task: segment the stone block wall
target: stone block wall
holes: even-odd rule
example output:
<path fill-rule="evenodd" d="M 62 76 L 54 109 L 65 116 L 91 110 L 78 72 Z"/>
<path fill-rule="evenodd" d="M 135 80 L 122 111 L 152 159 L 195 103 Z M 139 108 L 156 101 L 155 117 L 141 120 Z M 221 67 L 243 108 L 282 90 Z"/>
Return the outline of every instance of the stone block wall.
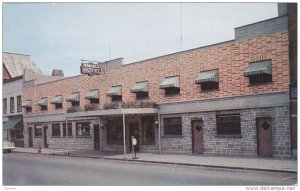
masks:
<path fill-rule="evenodd" d="M 161 131 L 162 135 L 162 149 L 163 153 L 175 153 L 192 154 L 192 142 L 191 119 L 196 118 L 200 118 L 204 121 L 203 134 L 204 154 L 217 155 L 240 156 L 254 157 L 257 156 L 257 141 L 256 118 L 261 114 L 268 114 L 272 119 L 272 142 L 273 156 L 276 158 L 291 158 L 291 136 L 289 116 L 289 106 L 279 106 L 277 107 L 263 108 L 251 109 L 235 110 L 216 112 L 214 111 L 210 112 L 181 114 L 182 120 L 182 136 L 163 136 L 164 129 L 163 124 L 163 118 L 162 121 L 162 127 Z M 216 115 L 223 114 L 231 114 L 234 113 L 240 113 L 241 121 L 241 136 L 223 136 L 217 135 Z M 173 116 L 179 116 L 178 114 Z"/>

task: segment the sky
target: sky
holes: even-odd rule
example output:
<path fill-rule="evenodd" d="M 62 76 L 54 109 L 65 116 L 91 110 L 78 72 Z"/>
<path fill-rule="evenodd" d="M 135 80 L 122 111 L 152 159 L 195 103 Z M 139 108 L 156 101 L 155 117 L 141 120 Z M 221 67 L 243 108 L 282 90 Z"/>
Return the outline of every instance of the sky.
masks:
<path fill-rule="evenodd" d="M 276 3 L 159 3 L 3 3 L 2 26 L 2 51 L 31 55 L 32 60 L 37 64 L 44 74 L 51 75 L 53 69 L 62 69 L 66 77 L 80 74 L 80 68 L 81 60 L 95 60 L 101 62 L 122 57 L 125 65 L 131 63 L 184 50 L 191 49 L 234 39 L 234 28 L 278 16 Z"/>

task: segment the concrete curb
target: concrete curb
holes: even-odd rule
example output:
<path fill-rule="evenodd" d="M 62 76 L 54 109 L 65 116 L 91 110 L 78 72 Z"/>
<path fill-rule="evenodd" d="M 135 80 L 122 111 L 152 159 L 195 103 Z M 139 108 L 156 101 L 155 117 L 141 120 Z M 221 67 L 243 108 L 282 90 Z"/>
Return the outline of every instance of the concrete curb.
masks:
<path fill-rule="evenodd" d="M 198 164 L 190 163 L 180 163 L 172 162 L 156 161 L 138 160 L 126 159 L 128 160 L 123 159 L 109 158 L 103 158 L 101 159 L 112 160 L 126 161 L 133 162 L 143 162 L 152 163 L 169 164 L 179 165 L 188 166 L 195 166 L 211 168 L 218 168 L 227 169 L 244 170 L 249 170 L 262 171 L 273 172 L 277 172 L 288 173 L 297 174 L 297 171 L 285 170 L 269 169 L 253 168 L 249 168 L 229 166 L 211 165 Z"/>
<path fill-rule="evenodd" d="M 245 167 L 228 166 L 212 165 L 199 164 L 191 163 L 178 163 L 174 162 L 154 161 L 141 160 L 125 159 L 120 159 L 105 157 L 88 156 L 80 155 L 69 155 L 57 153 L 35 153 L 18 151 L 14 151 L 12 152 L 18 153 L 37 154 L 44 155 L 63 156 L 69 157 L 84 158 L 99 159 L 110 160 L 123 161 L 145 163 L 165 164 L 181 165 L 186 166 L 195 166 L 211 168 L 231 169 L 240 170 L 251 170 L 260 171 L 275 172 L 288 173 L 297 174 L 297 171 L 286 170 L 270 169 L 265 169 L 257 168 Z"/>

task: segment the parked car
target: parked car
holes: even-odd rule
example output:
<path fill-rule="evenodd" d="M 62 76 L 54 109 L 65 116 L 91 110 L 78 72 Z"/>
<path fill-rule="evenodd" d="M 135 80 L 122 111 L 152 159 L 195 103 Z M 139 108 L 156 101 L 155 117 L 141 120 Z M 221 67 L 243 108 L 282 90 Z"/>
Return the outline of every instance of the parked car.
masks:
<path fill-rule="evenodd" d="M 13 149 L 14 151 L 15 147 L 15 143 L 7 141 L 8 140 L 3 140 L 3 146 L 2 144 L 3 150 L 3 152 L 8 152 L 8 153 L 12 152 Z"/>

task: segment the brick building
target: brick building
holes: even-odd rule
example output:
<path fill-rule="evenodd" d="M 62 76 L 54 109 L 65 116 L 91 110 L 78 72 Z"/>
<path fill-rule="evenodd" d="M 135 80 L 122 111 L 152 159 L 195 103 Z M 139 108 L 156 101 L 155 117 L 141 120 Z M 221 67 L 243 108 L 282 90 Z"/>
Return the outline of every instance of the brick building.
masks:
<path fill-rule="evenodd" d="M 39 145 L 51 148 L 70 148 L 95 149 L 105 151 L 121 151 L 128 152 L 131 148 L 130 137 L 134 136 L 138 141 L 138 148 L 140 152 L 159 152 L 166 153 L 232 155 L 241 156 L 270 156 L 284 158 L 291 157 L 290 93 L 289 44 L 288 20 L 286 15 L 236 28 L 234 40 L 158 57 L 134 63 L 122 65 L 123 59 L 116 59 L 98 64 L 105 71 L 99 75 L 82 75 L 60 79 L 48 82 L 35 80 L 25 80 L 23 92 L 24 110 L 24 138 L 26 147 L 35 147 Z"/>

